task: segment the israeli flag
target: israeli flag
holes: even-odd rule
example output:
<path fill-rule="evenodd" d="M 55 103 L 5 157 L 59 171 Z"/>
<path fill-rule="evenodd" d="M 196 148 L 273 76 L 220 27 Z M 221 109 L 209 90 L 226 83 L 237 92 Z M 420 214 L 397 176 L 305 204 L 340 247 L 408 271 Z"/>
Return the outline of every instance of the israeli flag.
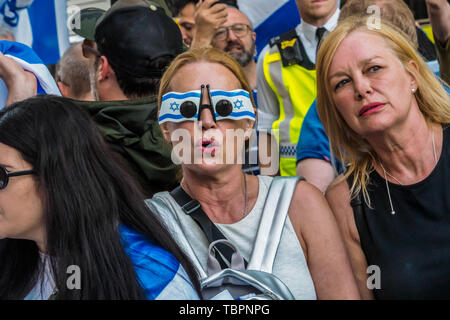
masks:
<path fill-rule="evenodd" d="M 56 64 L 65 51 L 69 46 L 69 31 L 67 25 L 67 17 L 66 0 L 0 0 L 0 27 L 10 29 L 14 35 L 17 41 L 32 47 L 39 57 L 41 57 L 45 65 L 52 64 Z"/>
<path fill-rule="evenodd" d="M 226 100 L 230 102 L 232 106 L 232 112 L 227 116 L 223 116 L 219 115 L 216 110 L 215 116 L 217 120 L 221 120 L 226 119 L 232 120 L 249 119 L 255 121 L 255 115 L 253 106 L 248 92 L 244 90 L 223 91 L 221 90 L 211 90 L 211 97 L 214 108 L 216 108 L 219 101 Z"/>
<path fill-rule="evenodd" d="M 200 100 L 201 94 L 200 90 L 194 90 L 185 93 L 171 92 L 165 94 L 162 98 L 161 106 L 159 114 L 159 124 L 170 121 L 171 122 L 180 122 L 189 120 L 194 121 L 199 117 L 196 111 L 195 115 L 191 118 L 186 118 L 181 114 L 180 107 L 185 101 L 189 101 L 193 102 L 198 110 L 200 104 Z"/>
<path fill-rule="evenodd" d="M 210 91 L 212 103 L 214 110 L 216 120 L 222 120 L 227 119 L 232 120 L 249 119 L 255 121 L 255 115 L 253 105 L 248 92 L 241 89 L 231 91 L 215 90 Z M 161 105 L 159 116 L 159 124 L 166 122 L 172 122 L 195 121 L 198 119 L 198 111 L 200 107 L 201 90 L 194 90 L 184 93 L 170 92 L 162 96 Z M 195 106 L 195 113 L 191 118 L 187 118 L 182 115 L 181 110 L 184 106 L 182 104 L 188 101 L 192 102 Z M 229 102 L 231 107 L 227 115 L 222 115 L 218 114 L 216 109 L 219 101 L 224 100 Z"/>
<path fill-rule="evenodd" d="M 198 300 L 199 298 L 185 270 L 172 254 L 164 249 L 133 229 L 123 224 L 119 224 L 119 230 L 122 244 L 127 255 L 131 261 L 142 289 L 145 295 L 148 300 Z"/>
<path fill-rule="evenodd" d="M 21 43 L 8 41 L 0 41 L 0 52 L 7 57 L 14 59 L 23 69 L 31 72 L 36 76 L 37 82 L 37 94 L 49 94 L 60 95 L 59 90 L 52 76 L 47 68 L 35 52 L 29 47 Z M 0 109 L 2 109 L 5 105 L 8 93 L 4 80 L 0 79 Z"/>

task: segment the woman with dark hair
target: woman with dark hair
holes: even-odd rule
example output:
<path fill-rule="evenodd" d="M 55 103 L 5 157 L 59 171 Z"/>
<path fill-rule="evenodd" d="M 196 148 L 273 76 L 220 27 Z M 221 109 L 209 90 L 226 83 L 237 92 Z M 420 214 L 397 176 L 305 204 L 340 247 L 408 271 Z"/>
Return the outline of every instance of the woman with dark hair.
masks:
<path fill-rule="evenodd" d="M 195 272 L 188 259 L 181 251 L 161 223 L 146 207 L 140 190 L 131 180 L 127 173 L 118 163 L 87 114 L 67 99 L 51 96 L 39 96 L 12 105 L 0 112 L 0 240 L 0 299 L 198 299 L 199 286 Z"/>

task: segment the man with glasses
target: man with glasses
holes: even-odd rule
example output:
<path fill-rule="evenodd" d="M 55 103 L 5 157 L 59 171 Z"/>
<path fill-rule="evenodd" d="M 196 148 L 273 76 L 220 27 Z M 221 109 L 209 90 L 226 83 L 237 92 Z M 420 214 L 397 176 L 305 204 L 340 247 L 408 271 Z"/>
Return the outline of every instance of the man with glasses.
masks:
<path fill-rule="evenodd" d="M 211 46 L 222 50 L 226 52 L 236 59 L 243 68 L 251 87 L 255 103 L 257 103 L 256 63 L 254 57 L 256 53 L 256 48 L 255 44 L 256 34 L 253 30 L 252 24 L 246 15 L 238 9 L 236 3 L 232 1 L 225 1 L 209 0 L 205 0 L 197 5 L 195 35 L 192 44 L 192 48 Z M 259 174 L 258 157 L 258 148 L 256 134 L 250 139 L 251 144 L 246 154 L 246 162 L 243 166 L 243 171 L 248 173 Z M 207 15 L 206 10 L 210 11 L 214 8 L 218 8 L 227 4 L 224 8 L 216 12 L 224 11 L 226 20 L 217 27 L 214 23 L 200 23 Z M 216 13 L 216 19 L 208 18 L 216 22 L 221 17 L 220 13 Z"/>
<path fill-rule="evenodd" d="M 253 30 L 252 24 L 246 15 L 238 9 L 235 3 L 212 0 L 206 0 L 202 3 L 198 4 L 196 15 L 196 31 L 192 47 L 204 47 L 210 45 L 226 52 L 236 59 L 244 69 L 252 89 L 256 91 L 256 63 L 254 59 L 256 52 L 256 48 L 255 44 L 256 34 Z M 205 13 L 202 12 L 214 8 L 219 8 L 219 6 L 224 6 L 222 10 L 226 19 L 218 26 L 199 22 L 204 19 Z"/>
<path fill-rule="evenodd" d="M 254 91 L 256 88 L 256 63 L 254 59 L 256 52 L 256 48 L 255 44 L 256 34 L 253 30 L 251 23 L 245 14 L 236 8 L 232 7 L 227 7 L 227 20 L 225 24 L 216 30 L 211 42 L 211 46 L 221 49 L 229 54 L 238 61 L 243 68 L 249 81 L 250 86 Z"/>
<path fill-rule="evenodd" d="M 243 12 L 238 9 L 236 1 L 224 0 L 175 0 L 171 5 L 172 13 L 177 16 L 185 45 L 192 48 L 196 48 L 205 47 L 210 45 L 223 50 L 228 53 L 239 62 L 244 69 L 251 86 L 253 90 L 256 90 L 256 63 L 254 59 L 256 52 L 256 48 L 255 43 L 256 35 L 248 18 Z"/>

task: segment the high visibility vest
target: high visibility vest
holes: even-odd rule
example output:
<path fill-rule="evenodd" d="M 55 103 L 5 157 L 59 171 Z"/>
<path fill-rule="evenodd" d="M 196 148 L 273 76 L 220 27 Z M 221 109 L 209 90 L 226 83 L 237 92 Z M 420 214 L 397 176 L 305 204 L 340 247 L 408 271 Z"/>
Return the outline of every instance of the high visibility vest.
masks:
<path fill-rule="evenodd" d="M 311 68 L 311 63 L 304 53 L 305 63 L 283 66 L 281 56 L 277 46 L 272 46 L 264 57 L 263 64 L 264 75 L 267 82 L 277 97 L 279 108 L 279 118 L 272 125 L 272 131 L 278 142 L 280 157 L 280 174 L 283 176 L 292 176 L 296 175 L 296 167 L 297 145 L 302 124 L 307 112 L 313 103 L 317 96 L 316 83 L 316 72 L 315 68 Z"/>

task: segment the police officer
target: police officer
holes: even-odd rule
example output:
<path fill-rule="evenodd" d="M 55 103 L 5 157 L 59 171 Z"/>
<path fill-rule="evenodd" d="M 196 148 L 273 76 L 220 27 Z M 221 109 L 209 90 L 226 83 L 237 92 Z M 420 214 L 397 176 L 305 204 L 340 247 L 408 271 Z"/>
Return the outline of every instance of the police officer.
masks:
<path fill-rule="evenodd" d="M 263 50 L 258 59 L 257 68 L 258 104 L 259 109 L 258 130 L 266 133 L 279 143 L 279 174 L 286 176 L 292 176 L 296 174 L 296 166 L 297 144 L 303 120 L 310 106 L 315 102 L 316 94 L 316 80 L 315 61 L 317 48 L 321 38 L 334 29 L 337 24 L 339 13 L 338 0 L 326 0 L 318 2 L 311 0 L 295 0 L 301 17 L 301 23 L 294 29 L 271 40 Z M 267 139 L 262 139 L 260 134 L 260 143 L 264 143 Z M 266 166 L 262 165 L 262 173 Z M 261 159 L 261 165 L 266 160 Z"/>

